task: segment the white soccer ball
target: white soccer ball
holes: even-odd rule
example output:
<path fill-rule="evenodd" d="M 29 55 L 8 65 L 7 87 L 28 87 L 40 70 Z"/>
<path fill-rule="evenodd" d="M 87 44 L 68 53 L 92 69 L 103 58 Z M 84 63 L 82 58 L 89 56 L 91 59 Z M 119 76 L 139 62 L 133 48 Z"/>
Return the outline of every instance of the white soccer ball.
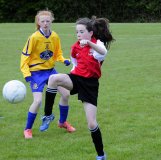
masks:
<path fill-rule="evenodd" d="M 20 81 L 16 80 L 12 80 L 8 82 L 4 85 L 3 90 L 3 95 L 4 99 L 13 104 L 21 102 L 25 99 L 26 93 L 26 86 Z"/>

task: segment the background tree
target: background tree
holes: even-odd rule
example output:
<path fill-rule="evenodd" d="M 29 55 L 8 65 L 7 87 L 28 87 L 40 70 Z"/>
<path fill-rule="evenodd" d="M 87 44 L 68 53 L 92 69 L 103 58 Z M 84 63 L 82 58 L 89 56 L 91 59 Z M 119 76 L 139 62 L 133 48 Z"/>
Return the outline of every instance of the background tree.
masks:
<path fill-rule="evenodd" d="M 34 22 L 34 17 L 37 11 L 48 8 L 54 12 L 55 16 L 55 22 L 75 22 L 76 19 L 80 17 L 90 17 L 95 14 L 97 17 L 106 17 L 112 22 L 155 22 L 160 21 L 161 13 L 161 0 L 125 0 L 121 1 L 117 0 L 78 0 L 40 0 L 22 0 L 18 2 L 15 0 L 0 0 L 0 22 Z"/>

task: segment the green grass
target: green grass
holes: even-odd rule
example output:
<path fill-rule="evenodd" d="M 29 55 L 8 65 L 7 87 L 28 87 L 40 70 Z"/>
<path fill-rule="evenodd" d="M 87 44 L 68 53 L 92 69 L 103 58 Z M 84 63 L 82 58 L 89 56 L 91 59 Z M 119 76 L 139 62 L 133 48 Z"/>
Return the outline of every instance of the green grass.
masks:
<path fill-rule="evenodd" d="M 161 160 L 161 70 L 161 35 L 160 28 L 161 24 L 157 23 L 140 23 L 116 24 L 111 24 L 112 33 L 116 40 L 111 46 L 109 54 L 103 65 L 102 72 L 102 77 L 100 80 L 100 88 L 98 106 L 98 113 L 97 118 L 102 132 L 105 150 L 108 154 L 109 160 Z M 1 23 L 0 26 L 0 69 L 1 67 L 0 76 L 0 89 L 2 90 L 4 83 L 12 79 L 18 79 L 25 83 L 27 88 L 27 96 L 24 102 L 14 105 L 7 103 L 3 98 L 1 93 L 0 102 L 0 159 L 15 160 L 94 160 L 96 155 L 87 126 L 84 111 L 81 102 L 77 101 L 77 96 L 70 96 L 70 102 L 69 121 L 77 128 L 77 132 L 73 134 L 66 133 L 66 131 L 57 127 L 57 122 L 59 118 L 59 111 L 57 105 L 59 100 L 59 96 L 57 96 L 55 104 L 54 112 L 56 116 L 55 120 L 51 125 L 48 131 L 44 133 L 39 132 L 39 127 L 41 123 L 40 119 L 43 109 L 40 109 L 33 128 L 33 134 L 34 138 L 31 140 L 25 140 L 23 137 L 23 130 L 25 126 L 28 108 L 32 101 L 32 95 L 30 91 L 29 85 L 25 82 L 19 69 L 20 57 L 22 49 L 28 37 L 34 30 L 34 24 L 15 24 Z M 69 56 L 70 46 L 76 41 L 74 24 L 53 24 L 53 29 L 60 35 L 65 58 Z M 63 64 L 57 63 L 57 70 L 60 72 L 68 73 L 72 67 L 64 67 Z"/>

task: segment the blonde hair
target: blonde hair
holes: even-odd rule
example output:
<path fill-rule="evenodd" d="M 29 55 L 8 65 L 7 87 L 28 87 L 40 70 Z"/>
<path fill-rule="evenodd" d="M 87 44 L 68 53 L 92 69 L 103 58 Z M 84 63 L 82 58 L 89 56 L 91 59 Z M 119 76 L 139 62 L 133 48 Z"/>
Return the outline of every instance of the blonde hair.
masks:
<path fill-rule="evenodd" d="M 48 16 L 52 17 L 51 18 L 51 21 L 55 20 L 54 19 L 54 15 L 52 11 L 48 10 L 40 10 L 42 11 L 38 11 L 35 17 L 35 19 L 36 29 L 39 30 L 40 28 L 39 24 L 38 23 L 39 17 L 43 15 Z"/>

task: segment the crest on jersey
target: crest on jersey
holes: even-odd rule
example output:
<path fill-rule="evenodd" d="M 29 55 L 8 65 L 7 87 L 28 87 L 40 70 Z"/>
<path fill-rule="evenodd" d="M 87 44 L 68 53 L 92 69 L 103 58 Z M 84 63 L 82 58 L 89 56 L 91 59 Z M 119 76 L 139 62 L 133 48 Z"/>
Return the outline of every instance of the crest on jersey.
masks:
<path fill-rule="evenodd" d="M 45 51 L 40 54 L 40 58 L 44 60 L 48 60 L 53 56 L 53 52 L 49 50 L 47 50 Z"/>
<path fill-rule="evenodd" d="M 37 83 L 34 83 L 32 87 L 34 89 L 38 89 L 38 87 Z"/>

